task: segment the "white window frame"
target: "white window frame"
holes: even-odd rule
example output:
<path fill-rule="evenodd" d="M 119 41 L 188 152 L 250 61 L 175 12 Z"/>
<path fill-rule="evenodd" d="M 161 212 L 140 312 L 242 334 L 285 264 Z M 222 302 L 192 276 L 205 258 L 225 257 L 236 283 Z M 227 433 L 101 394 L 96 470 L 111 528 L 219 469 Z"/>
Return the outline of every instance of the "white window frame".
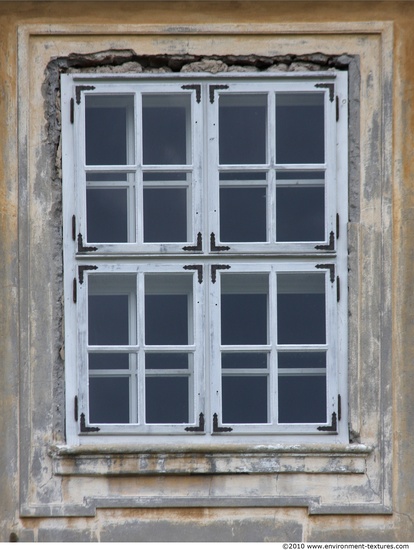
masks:
<path fill-rule="evenodd" d="M 148 76 L 62 75 L 63 184 L 65 288 L 66 378 L 67 411 L 74 411 L 74 417 L 67 413 L 67 437 L 72 443 L 87 443 L 92 435 L 97 443 L 104 442 L 110 435 L 113 441 L 128 441 L 136 433 L 144 443 L 148 437 L 174 435 L 174 441 L 202 440 L 206 443 L 218 440 L 269 442 L 270 437 L 277 441 L 318 441 L 347 442 L 347 246 L 346 239 L 347 205 L 347 78 L 345 71 L 288 75 L 186 75 L 182 77 Z M 218 425 L 233 429 L 214 432 L 213 413 L 220 408 L 220 376 L 217 341 L 208 338 L 220 323 L 212 305 L 219 297 L 221 271 L 217 270 L 217 282 L 212 282 L 210 275 L 212 265 L 230 262 L 234 272 L 265 272 L 274 277 L 276 272 L 318 271 L 325 273 L 327 305 L 326 309 L 327 345 L 331 361 L 327 385 L 328 416 L 322 432 L 317 425 L 279 425 L 274 422 L 264 425 Z M 87 415 L 86 304 L 89 275 L 97 273 L 136 273 L 140 282 L 144 273 L 178 273 L 187 264 L 197 264 L 199 270 L 192 271 L 195 300 L 195 347 L 197 358 L 194 379 L 196 398 L 188 427 L 195 428 L 199 425 L 199 412 L 203 412 L 205 421 L 204 430 L 183 432 L 184 426 L 132 424 L 98 426 L 89 426 Z M 90 169 L 136 173 L 135 205 L 142 197 L 142 166 L 140 148 L 139 93 L 178 93 L 184 85 L 191 96 L 192 129 L 191 136 L 192 163 L 174 167 L 174 171 L 192 172 L 191 212 L 192 239 L 184 243 L 143 243 L 143 228 L 138 221 L 137 209 L 130 217 L 129 227 L 135 223 L 136 231 L 129 230 L 129 237 L 137 242 L 120 243 L 89 243 L 85 237 L 82 243 L 86 250 L 80 252 L 78 235 L 86 235 L 86 186 L 83 153 L 85 149 L 83 125 L 85 97 L 90 94 L 134 94 L 135 116 L 134 163 L 127 166 L 95 167 Z M 277 166 L 272 155 L 274 144 L 269 139 L 266 164 L 254 167 L 269 174 L 267 181 L 269 192 L 267 207 L 269 243 L 221 243 L 219 239 L 217 127 L 218 100 L 219 94 L 256 92 L 269 94 L 270 109 L 274 108 L 274 90 L 303 91 L 315 90 L 315 83 L 325 95 L 325 164 Z M 275 191 L 273 175 L 278 169 L 325 170 L 325 242 L 277 243 L 269 238 L 274 235 Z M 197 247 L 199 233 L 203 240 L 203 249 L 183 252 L 183 246 Z M 210 85 L 217 85 L 214 103 L 207 101 Z M 218 250 L 209 249 L 209 236 L 214 231 Z M 269 137 L 275 135 L 271 113 L 267 120 Z M 82 428 L 79 417 L 86 412 L 86 432 Z M 270 406 L 275 410 L 275 392 L 271 393 Z M 219 166 L 222 170 L 235 171 L 236 166 Z M 86 268 L 92 262 L 100 268 L 95 271 Z M 160 166 L 144 166 L 150 171 L 160 170 Z M 79 267 L 84 278 L 84 284 L 79 283 Z M 230 250 L 222 251 L 220 245 L 231 245 Z M 203 100 L 198 102 L 198 90 L 194 86 L 198 86 Z M 198 280 L 200 269 L 203 276 L 203 285 Z M 269 338 L 269 350 L 276 344 Z M 329 250 L 333 234 L 334 248 Z M 315 245 L 322 245 L 325 249 L 315 249 Z M 142 388 L 136 392 L 142 398 Z M 333 426 L 334 414 L 337 424 Z"/>

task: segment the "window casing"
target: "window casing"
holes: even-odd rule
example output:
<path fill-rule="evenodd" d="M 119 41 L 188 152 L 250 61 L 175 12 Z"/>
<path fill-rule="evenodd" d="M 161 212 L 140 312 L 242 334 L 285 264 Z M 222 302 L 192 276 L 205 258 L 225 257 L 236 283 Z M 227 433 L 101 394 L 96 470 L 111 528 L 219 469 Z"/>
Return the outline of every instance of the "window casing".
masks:
<path fill-rule="evenodd" d="M 63 124 L 66 322 L 66 339 L 73 365 L 67 364 L 67 399 L 76 403 L 73 420 L 68 417 L 69 431 L 79 437 L 131 434 L 237 438 L 285 437 L 340 440 L 341 401 L 346 398 L 347 333 L 346 329 L 347 111 L 347 73 L 331 72 L 315 74 L 213 77 L 193 75 L 184 78 L 130 77 L 125 78 L 62 76 L 62 103 L 71 105 L 70 121 Z"/>

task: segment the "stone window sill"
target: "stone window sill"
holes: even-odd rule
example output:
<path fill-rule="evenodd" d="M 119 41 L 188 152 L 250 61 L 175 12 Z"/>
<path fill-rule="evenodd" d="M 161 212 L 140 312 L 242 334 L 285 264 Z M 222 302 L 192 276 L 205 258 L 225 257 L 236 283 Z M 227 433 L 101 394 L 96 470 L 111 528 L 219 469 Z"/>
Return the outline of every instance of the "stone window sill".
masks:
<path fill-rule="evenodd" d="M 320 445 L 302 444 L 304 445 L 230 445 L 202 447 L 198 445 L 177 445 L 173 448 L 165 446 L 125 446 L 93 445 L 72 447 L 62 446 L 54 446 L 49 449 L 53 461 L 55 475 L 68 476 L 170 475 L 252 474 L 285 473 L 326 474 L 364 474 L 366 470 L 366 461 L 373 448 L 362 444 L 342 444 Z"/>

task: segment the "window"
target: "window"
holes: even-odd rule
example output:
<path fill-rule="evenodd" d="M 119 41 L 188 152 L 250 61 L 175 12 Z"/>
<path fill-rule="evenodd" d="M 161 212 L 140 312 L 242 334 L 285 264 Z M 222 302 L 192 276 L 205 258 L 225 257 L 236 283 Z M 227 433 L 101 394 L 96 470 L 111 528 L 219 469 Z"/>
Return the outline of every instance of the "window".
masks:
<path fill-rule="evenodd" d="M 187 75 L 183 78 L 144 76 L 125 77 L 62 75 L 63 104 L 72 106 L 63 123 L 64 155 L 64 211 L 67 366 L 67 392 L 76 404 L 74 418 L 67 420 L 79 437 L 94 435 L 181 435 L 187 437 L 270 437 L 337 436 L 341 413 L 341 397 L 346 398 L 347 299 L 346 232 L 347 209 L 346 72 L 328 72 L 316 74 L 228 76 Z"/>

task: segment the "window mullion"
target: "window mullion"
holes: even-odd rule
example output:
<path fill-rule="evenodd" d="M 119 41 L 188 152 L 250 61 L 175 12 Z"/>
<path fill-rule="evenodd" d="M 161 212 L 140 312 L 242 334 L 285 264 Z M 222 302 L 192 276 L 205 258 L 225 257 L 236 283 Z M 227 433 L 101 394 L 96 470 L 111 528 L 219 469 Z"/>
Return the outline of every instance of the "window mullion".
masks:
<path fill-rule="evenodd" d="M 145 353 L 144 349 L 145 327 L 145 298 L 144 277 L 144 273 L 138 271 L 137 276 L 137 340 L 138 347 L 137 362 L 137 378 L 136 382 L 137 388 L 137 420 L 140 425 L 143 425 L 145 421 Z"/>

